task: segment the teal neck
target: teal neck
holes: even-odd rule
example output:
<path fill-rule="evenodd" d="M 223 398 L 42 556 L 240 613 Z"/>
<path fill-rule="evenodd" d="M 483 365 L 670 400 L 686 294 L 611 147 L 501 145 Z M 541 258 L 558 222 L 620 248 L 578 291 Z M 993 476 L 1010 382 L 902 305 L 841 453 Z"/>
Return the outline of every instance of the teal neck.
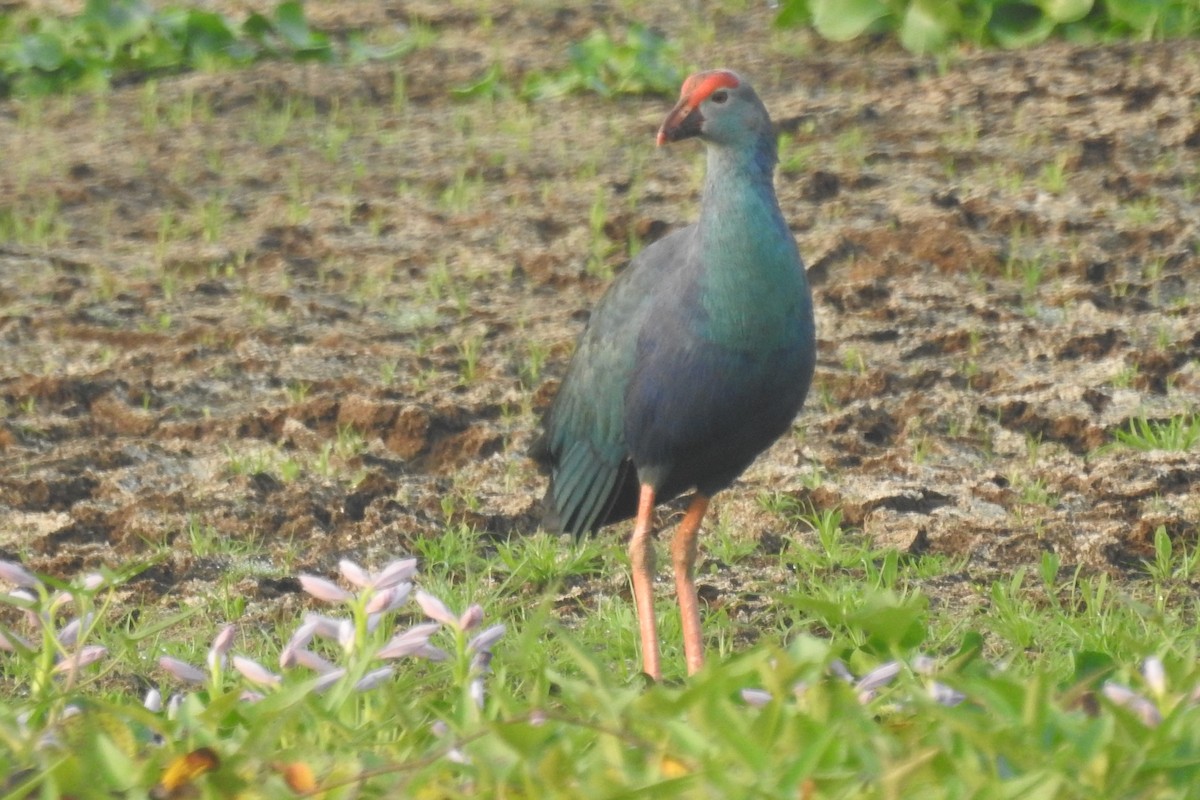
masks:
<path fill-rule="evenodd" d="M 711 340 L 736 349 L 788 344 L 797 337 L 797 326 L 811 325 L 811 301 L 805 275 L 792 235 L 777 204 L 773 186 L 775 144 L 772 136 L 761 136 L 754 147 L 733 148 L 710 144 L 697 243 L 708 267 L 701 276 L 701 302 L 707 313 L 703 333 Z"/>

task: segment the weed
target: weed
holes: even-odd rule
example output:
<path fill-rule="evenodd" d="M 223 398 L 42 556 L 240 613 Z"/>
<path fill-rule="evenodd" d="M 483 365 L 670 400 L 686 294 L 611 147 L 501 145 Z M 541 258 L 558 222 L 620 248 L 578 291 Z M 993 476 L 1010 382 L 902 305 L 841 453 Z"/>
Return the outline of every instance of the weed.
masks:
<path fill-rule="evenodd" d="M 460 360 L 460 377 L 463 385 L 471 385 L 479 379 L 479 361 L 483 348 L 483 335 L 476 335 L 458 341 L 457 347 Z"/>
<path fill-rule="evenodd" d="M 1153 224 L 1160 216 L 1159 200 L 1153 196 L 1147 196 L 1129 201 L 1121 206 L 1121 214 L 1130 225 L 1139 227 Z"/>
<path fill-rule="evenodd" d="M 1117 444 L 1133 449 L 1144 450 L 1188 451 L 1200 441 L 1200 414 L 1174 416 L 1165 420 L 1150 420 L 1143 416 L 1130 419 L 1125 427 L 1114 430 L 1114 437 Z"/>
<path fill-rule="evenodd" d="M 1044 165 L 1039 175 L 1037 183 L 1042 190 L 1054 195 L 1061 195 L 1067 188 L 1066 169 L 1068 158 L 1066 154 L 1060 154 L 1051 162 Z"/>
<path fill-rule="evenodd" d="M 817 147 L 813 144 L 800 146 L 796 145 L 794 137 L 786 134 L 781 134 L 778 139 L 779 171 L 784 175 L 798 175 L 807 172 Z M 811 133 L 815 126 L 809 122 L 807 132 Z"/>
<path fill-rule="evenodd" d="M 633 25 L 628 29 L 623 41 L 619 41 L 606 31 L 596 30 L 585 39 L 571 46 L 568 53 L 569 65 L 558 73 L 534 73 L 525 80 L 520 93 L 527 98 L 539 99 L 586 91 L 609 97 L 625 94 L 644 94 L 655 93 L 671 97 L 679 86 L 680 75 L 676 65 L 677 49 L 666 37 L 640 25 Z"/>
<path fill-rule="evenodd" d="M 612 270 L 608 260 L 614 247 L 604 231 L 607 221 L 607 195 L 604 187 L 598 187 L 589 214 L 589 230 L 590 236 L 586 269 L 588 274 L 605 280 L 612 279 Z"/>

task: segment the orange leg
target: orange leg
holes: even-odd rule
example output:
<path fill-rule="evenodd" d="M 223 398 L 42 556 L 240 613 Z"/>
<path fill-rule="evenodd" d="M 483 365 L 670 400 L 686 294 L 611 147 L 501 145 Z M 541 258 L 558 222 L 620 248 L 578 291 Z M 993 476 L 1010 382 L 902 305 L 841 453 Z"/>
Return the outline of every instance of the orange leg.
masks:
<path fill-rule="evenodd" d="M 677 597 L 680 608 L 685 656 L 689 675 L 695 674 L 702 668 L 704 661 L 703 641 L 697 592 L 694 581 L 694 567 L 698 550 L 698 533 L 710 499 L 696 492 L 693 497 L 672 541 L 672 557 Z"/>
<path fill-rule="evenodd" d="M 654 487 L 643 484 L 641 488 L 634 531 L 629 546 L 634 597 L 638 619 L 643 660 L 643 671 L 656 681 L 661 679 L 660 654 L 654 607 L 653 586 L 653 577 L 655 566 L 655 555 L 651 536 L 655 498 Z"/>

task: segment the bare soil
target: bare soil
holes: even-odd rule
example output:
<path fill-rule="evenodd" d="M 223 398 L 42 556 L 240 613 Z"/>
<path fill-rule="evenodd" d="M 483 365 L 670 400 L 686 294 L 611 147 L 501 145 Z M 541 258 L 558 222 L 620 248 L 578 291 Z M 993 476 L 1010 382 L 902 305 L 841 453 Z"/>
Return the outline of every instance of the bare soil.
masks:
<path fill-rule="evenodd" d="M 694 142 L 655 150 L 653 136 L 671 98 L 577 96 L 528 104 L 512 96 L 455 98 L 497 63 L 512 86 L 532 71 L 562 69 L 566 47 L 599 26 L 620 32 L 631 20 L 612 8 L 501 7 L 484 17 L 456 6 L 350 3 L 322 12 L 326 28 L 422 24 L 433 42 L 396 62 L 355 66 L 266 64 L 244 71 L 129 82 L 106 95 L 0 102 L 0 211 L 24 227 L 0 248 L 0 555 L 58 575 L 155 558 L 130 587 L 139 601 L 176 605 L 222 582 L 260 613 L 297 600 L 296 571 L 329 571 L 342 556 L 377 565 L 462 522 L 487 539 L 535 531 L 543 480 L 524 454 L 590 307 L 626 259 L 631 236 L 644 242 L 694 218 L 702 157 Z M 846 523 L 881 546 L 956 557 L 962 580 L 933 581 L 922 590 L 944 602 L 1054 551 L 1066 565 L 1137 581 L 1158 527 L 1191 550 L 1200 531 L 1200 448 L 1185 453 L 1106 447 L 1128 419 L 1196 413 L 1200 396 L 1200 47 L 1194 42 L 1099 46 L 1053 44 L 1022 52 L 958 53 L 938 63 L 879 43 L 834 46 L 771 30 L 767 6 L 712 18 L 710 45 L 684 57 L 698 66 L 732 66 L 753 80 L 789 143 L 776 184 L 814 283 L 820 342 L 816 386 L 790 435 L 717 500 L 714 522 L 758 544 L 752 558 L 702 569 L 706 600 L 730 604 L 769 593 L 768 564 L 786 540 L 811 541 L 807 528 L 762 506 L 776 492 L 821 509 L 840 507 Z M 644 20 L 672 34 L 695 22 L 647 10 Z M 238 564 L 233 543 L 246 543 L 259 568 Z M 197 536 L 224 543 L 213 554 L 195 546 Z M 606 577 L 596 591 L 626 591 L 622 581 Z"/>

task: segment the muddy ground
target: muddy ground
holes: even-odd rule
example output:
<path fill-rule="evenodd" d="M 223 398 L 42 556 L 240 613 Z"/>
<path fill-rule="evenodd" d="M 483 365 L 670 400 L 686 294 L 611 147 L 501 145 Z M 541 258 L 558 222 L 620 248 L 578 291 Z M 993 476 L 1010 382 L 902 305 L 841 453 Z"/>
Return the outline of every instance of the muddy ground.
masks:
<path fill-rule="evenodd" d="M 645 241 L 694 218 L 703 156 L 695 142 L 655 150 L 654 133 L 672 98 L 576 96 L 528 103 L 502 90 L 490 97 L 454 97 L 497 65 L 511 87 L 533 72 L 563 69 L 566 47 L 599 27 L 619 34 L 634 20 L 618 7 L 503 6 L 488 16 L 451 4 L 353 3 L 312 14 L 330 31 L 373 26 L 420 35 L 421 46 L 398 61 L 352 66 L 265 64 L 243 71 L 126 82 L 104 96 L 0 101 L 0 212 L 9 233 L 0 246 L 0 555 L 56 575 L 153 558 L 131 586 L 135 598 L 172 607 L 220 586 L 245 598 L 250 614 L 297 603 L 296 571 L 329 571 L 342 556 L 376 565 L 461 522 L 484 538 L 534 531 L 543 481 L 524 454 L 589 308 L 627 259 L 630 239 Z M 705 20 L 647 11 L 639 18 L 684 43 L 683 63 L 734 67 L 752 79 L 788 138 L 777 189 L 814 281 L 820 343 L 815 388 L 793 431 L 718 500 L 716 522 L 759 546 L 751 558 L 701 569 L 706 600 L 728 604 L 770 588 L 764 571 L 785 540 L 813 541 L 805 527 L 762 506 L 776 492 L 821 509 L 840 507 L 847 524 L 881 546 L 954 556 L 959 578 L 922 587 L 938 603 L 1056 551 L 1065 565 L 1136 581 L 1161 525 L 1180 547 L 1195 548 L 1200 524 L 1200 447 L 1184 453 L 1105 447 L 1130 419 L 1196 413 L 1200 396 L 1200 47 L 1195 42 L 1077 46 L 1059 43 L 1021 52 L 956 53 L 939 61 L 913 57 L 882 41 L 833 46 L 772 28 L 765 3 L 737 13 L 704 10 Z M 616 571 L 590 590 L 628 592 Z"/>

